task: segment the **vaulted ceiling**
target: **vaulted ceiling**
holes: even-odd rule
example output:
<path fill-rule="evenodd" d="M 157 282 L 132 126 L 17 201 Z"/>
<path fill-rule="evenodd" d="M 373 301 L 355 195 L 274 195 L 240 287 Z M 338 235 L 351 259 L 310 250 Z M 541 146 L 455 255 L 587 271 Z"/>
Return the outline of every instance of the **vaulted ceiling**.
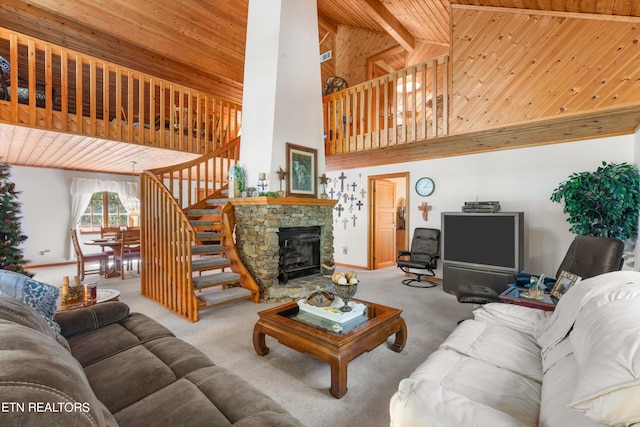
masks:
<path fill-rule="evenodd" d="M 0 5 L 0 26 L 14 30 L 57 44 L 226 98 L 241 103 L 244 72 L 245 36 L 247 26 L 248 0 L 214 0 L 206 2 L 198 0 L 103 0 L 3 0 Z M 417 41 L 425 41 L 441 44 L 448 44 L 450 35 L 450 5 L 448 0 L 317 0 L 320 38 L 342 26 L 346 26 L 390 34 L 406 50 L 411 50 Z M 484 6 L 496 6 L 566 12 L 578 12 L 614 15 L 640 16 L 640 2 L 612 0 L 455 0 L 451 3 Z"/>
<path fill-rule="evenodd" d="M 240 103 L 242 99 L 244 68 L 245 38 L 247 26 L 248 0 L 149 0 L 3 0 L 0 4 L 0 26 L 54 43 Z M 328 34 L 335 34 L 341 26 L 389 34 L 404 51 L 410 52 L 420 42 L 448 45 L 450 37 L 450 3 L 465 5 L 503 7 L 542 10 L 554 13 L 584 13 L 640 17 L 640 2 L 611 0 L 452 0 L 317 0 L 319 24 L 319 41 Z"/>

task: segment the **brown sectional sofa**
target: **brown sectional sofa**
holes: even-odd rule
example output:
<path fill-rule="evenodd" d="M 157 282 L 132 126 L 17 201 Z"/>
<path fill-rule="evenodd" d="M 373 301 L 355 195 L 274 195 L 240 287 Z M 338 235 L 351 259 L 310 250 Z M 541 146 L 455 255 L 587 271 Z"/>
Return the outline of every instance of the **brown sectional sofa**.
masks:
<path fill-rule="evenodd" d="M 176 337 L 162 325 L 142 314 L 129 312 L 129 307 L 121 302 L 110 302 L 56 314 L 54 320 L 60 325 L 61 334 L 57 333 L 36 310 L 16 299 L 0 295 L 0 406 L 2 425 L 95 426 L 140 426 L 144 425 L 189 426 L 302 426 L 285 409 L 242 379 L 223 368 L 217 366 L 200 351 Z"/>

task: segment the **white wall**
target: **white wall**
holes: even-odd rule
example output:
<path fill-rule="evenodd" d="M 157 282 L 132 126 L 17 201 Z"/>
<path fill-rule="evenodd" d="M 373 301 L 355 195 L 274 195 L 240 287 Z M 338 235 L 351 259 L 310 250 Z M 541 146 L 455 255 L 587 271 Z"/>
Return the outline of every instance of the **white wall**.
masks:
<path fill-rule="evenodd" d="M 317 24 L 317 8 L 315 0 L 250 0 L 249 5 L 245 62 L 242 126 L 242 142 L 240 150 L 240 165 L 245 169 L 247 186 L 257 187 L 259 173 L 265 172 L 269 181 L 268 191 L 276 191 L 280 188 L 276 172 L 280 168 L 286 171 L 286 143 L 291 143 L 317 150 L 318 175 L 322 175 L 325 169 L 322 112 L 322 95 Z"/>
<path fill-rule="evenodd" d="M 21 204 L 21 211 L 22 217 L 21 224 L 22 232 L 29 237 L 24 243 L 23 248 L 24 257 L 28 260 L 29 265 L 51 264 L 69 261 L 65 257 L 65 250 L 70 241 L 69 228 L 70 208 L 71 204 L 70 185 L 74 177 L 113 180 L 132 180 L 131 176 L 126 175 L 104 174 L 70 171 L 58 169 L 11 166 L 11 179 L 16 185 L 16 189 L 21 192 L 18 199 Z M 88 246 L 83 246 L 84 253 L 98 252 L 101 248 L 92 248 Z M 93 239 L 95 235 L 79 234 L 80 241 Z M 43 255 L 41 251 L 47 250 L 51 251 Z"/>
<path fill-rule="evenodd" d="M 523 211 L 525 215 L 525 270 L 529 272 L 544 273 L 553 277 L 573 238 L 561 204 L 552 203 L 549 199 L 553 190 L 572 173 L 596 169 L 602 161 L 636 163 L 640 134 L 511 150 L 351 170 L 333 171 L 327 174 L 333 179 L 329 187 L 340 190 L 340 181 L 336 179 L 343 172 L 347 177 L 345 184 L 355 182 L 359 185 L 353 193 L 349 186 L 349 193 L 361 198 L 360 189 L 366 188 L 368 176 L 409 171 L 411 192 L 408 196 L 408 228 L 412 234 L 416 227 L 440 228 L 441 212 L 460 211 L 465 201 L 500 201 L 503 211 Z M 337 263 L 363 267 L 367 265 L 367 230 L 369 193 L 362 198 L 363 205 L 361 210 L 343 211 L 340 218 L 334 210 L 335 230 L 335 259 Z M 415 183 L 421 176 L 429 176 L 435 181 L 436 189 L 431 196 L 424 198 L 417 195 L 414 189 Z M 429 213 L 429 220 L 425 223 L 418 208 L 424 200 L 434 207 Z M 351 219 L 346 226 L 342 222 L 346 213 L 349 219 L 354 214 L 358 217 L 355 228 Z M 441 262 L 436 275 L 441 276 Z M 347 255 L 343 254 L 343 247 L 347 247 Z M 345 207 L 351 208 L 349 201 Z"/>
<path fill-rule="evenodd" d="M 603 161 L 635 163 L 640 147 L 640 133 L 632 135 L 586 141 L 488 153 L 327 173 L 333 179 L 326 191 L 340 189 L 340 181 L 336 179 L 342 172 L 346 175 L 345 186 L 349 185 L 348 196 L 354 195 L 354 202 L 348 201 L 339 219 L 334 210 L 335 259 L 338 263 L 364 267 L 367 263 L 368 176 L 409 171 L 411 192 L 408 196 L 408 231 L 422 226 L 440 228 L 440 213 L 447 211 L 460 211 L 464 202 L 474 200 L 499 200 L 504 211 L 525 211 L 525 270 L 553 275 L 573 237 L 560 204 L 551 203 L 549 198 L 553 189 L 573 172 L 593 170 Z M 50 169 L 12 166 L 11 171 L 12 180 L 20 193 L 19 200 L 22 204 L 22 231 L 29 237 L 24 243 L 24 254 L 31 264 L 47 264 L 66 261 L 64 252 L 68 239 L 68 223 L 70 208 L 69 186 L 73 177 L 85 177 L 126 180 L 131 178 L 125 175 L 97 174 Z M 426 198 L 419 197 L 413 189 L 418 178 L 428 176 L 435 180 L 436 189 L 433 195 Z M 427 222 L 423 221 L 418 207 L 423 200 L 434 206 Z M 39 253 L 46 249 L 52 251 L 45 256 Z M 81 239 L 89 239 L 96 236 L 81 235 Z M 342 254 L 342 247 L 347 247 L 347 255 Z M 347 217 L 346 225 L 341 221 Z M 363 203 L 358 209 L 358 201 Z"/>

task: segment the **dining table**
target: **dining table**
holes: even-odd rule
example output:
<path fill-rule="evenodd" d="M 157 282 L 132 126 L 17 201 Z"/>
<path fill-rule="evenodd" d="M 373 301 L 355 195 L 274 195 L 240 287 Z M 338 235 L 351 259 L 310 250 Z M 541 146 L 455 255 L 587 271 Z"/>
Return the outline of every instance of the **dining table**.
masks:
<path fill-rule="evenodd" d="M 112 249 L 113 253 L 113 263 L 107 263 L 107 268 L 104 277 L 107 278 L 120 277 L 120 266 L 118 262 L 120 258 L 120 254 L 122 246 L 122 239 L 95 239 L 84 242 L 85 245 L 92 246 L 99 246 L 103 249 L 108 247 Z"/>

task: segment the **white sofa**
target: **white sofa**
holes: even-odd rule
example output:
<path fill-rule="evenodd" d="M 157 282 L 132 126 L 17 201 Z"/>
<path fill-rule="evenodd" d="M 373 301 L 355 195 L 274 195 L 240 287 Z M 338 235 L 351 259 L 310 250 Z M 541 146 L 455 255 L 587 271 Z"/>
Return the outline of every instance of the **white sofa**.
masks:
<path fill-rule="evenodd" d="M 487 304 L 474 311 L 474 318 L 461 323 L 438 349 L 407 378 L 402 380 L 390 403 L 391 427 L 452 426 L 537 426 L 554 427 L 627 426 L 640 422 L 640 272 L 624 271 L 604 274 L 579 282 L 562 297 L 553 313 L 514 305 L 495 303 Z"/>

